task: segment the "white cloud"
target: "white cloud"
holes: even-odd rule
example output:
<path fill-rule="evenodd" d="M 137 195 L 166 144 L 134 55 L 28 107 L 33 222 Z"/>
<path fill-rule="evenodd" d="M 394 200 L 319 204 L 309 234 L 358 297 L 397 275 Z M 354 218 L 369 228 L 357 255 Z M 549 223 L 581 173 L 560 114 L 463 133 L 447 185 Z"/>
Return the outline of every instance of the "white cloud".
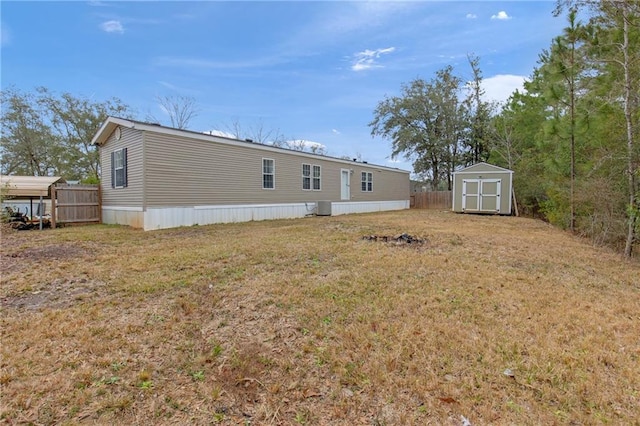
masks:
<path fill-rule="evenodd" d="M 482 86 L 485 92 L 485 101 L 494 101 L 502 103 L 506 101 L 515 91 L 517 89 L 522 93 L 524 89 L 523 83 L 529 79 L 524 76 L 505 74 L 507 75 L 495 75 L 495 76 L 483 79 Z"/>
<path fill-rule="evenodd" d="M 302 139 L 296 139 L 294 140 L 290 140 L 285 142 L 286 146 L 291 149 L 311 151 L 317 151 L 326 149 L 325 145 L 320 143 Z"/>
<path fill-rule="evenodd" d="M 100 23 L 100 28 L 104 31 L 108 33 L 116 33 L 123 34 L 124 32 L 124 28 L 121 22 L 116 20 L 109 20 L 111 21 L 106 21 L 101 24 Z"/>
<path fill-rule="evenodd" d="M 363 34 L 374 33 L 377 39 L 382 34 L 388 35 L 393 30 L 388 26 L 402 20 L 406 16 L 410 16 L 413 10 L 421 8 L 420 2 L 412 1 L 324 1 L 316 3 L 322 6 L 301 25 L 291 25 L 291 34 L 274 46 L 274 50 L 287 58 L 305 57 L 322 49 L 351 43 L 355 37 L 361 39 Z M 351 62 L 351 57 L 347 60 Z"/>
<path fill-rule="evenodd" d="M 6 23 L 2 22 L 0 30 L 0 46 L 5 47 L 3 46 L 7 46 L 11 43 L 12 39 L 10 32 L 8 28 L 5 24 Z"/>
<path fill-rule="evenodd" d="M 158 66 L 181 67 L 189 68 L 218 69 L 246 69 L 272 66 L 283 62 L 285 60 L 277 56 L 250 58 L 246 60 L 232 61 L 220 61 L 198 58 L 189 58 L 179 57 L 164 56 L 154 58 L 154 64 Z"/>
<path fill-rule="evenodd" d="M 170 83 L 163 81 L 158 81 L 159 84 L 169 89 L 174 90 L 179 90 L 178 87 Z"/>
<path fill-rule="evenodd" d="M 367 49 L 354 55 L 354 60 L 351 67 L 352 71 L 360 71 L 372 68 L 379 68 L 383 66 L 377 63 L 377 59 L 379 59 L 382 55 L 390 53 L 395 51 L 395 47 L 390 47 L 381 49 L 371 50 Z"/>
<path fill-rule="evenodd" d="M 497 15 L 492 15 L 491 18 L 493 20 L 508 20 L 512 18 L 504 11 L 501 11 L 496 14 Z"/>
<path fill-rule="evenodd" d="M 332 133 L 339 135 L 342 133 L 340 131 L 336 129 L 332 129 Z"/>
<path fill-rule="evenodd" d="M 310 38 L 314 43 L 319 42 L 323 44 L 361 30 L 365 28 L 377 28 L 383 26 L 393 18 L 411 12 L 414 8 L 419 6 L 411 2 L 399 1 L 370 1 L 340 2 L 331 2 L 328 14 L 319 14 L 303 29 L 305 37 L 298 36 L 294 38 L 308 44 Z"/>
<path fill-rule="evenodd" d="M 477 15 L 472 13 L 468 13 L 466 16 L 467 19 L 476 19 L 477 17 Z"/>
<path fill-rule="evenodd" d="M 199 94 L 199 91 L 197 90 L 186 87 L 176 85 L 166 81 L 158 80 L 157 83 L 167 89 L 186 95 L 195 95 Z"/>
<path fill-rule="evenodd" d="M 165 115 L 170 116 L 171 114 L 167 108 L 163 105 L 162 104 L 158 104 L 159 109 L 160 109 Z"/>

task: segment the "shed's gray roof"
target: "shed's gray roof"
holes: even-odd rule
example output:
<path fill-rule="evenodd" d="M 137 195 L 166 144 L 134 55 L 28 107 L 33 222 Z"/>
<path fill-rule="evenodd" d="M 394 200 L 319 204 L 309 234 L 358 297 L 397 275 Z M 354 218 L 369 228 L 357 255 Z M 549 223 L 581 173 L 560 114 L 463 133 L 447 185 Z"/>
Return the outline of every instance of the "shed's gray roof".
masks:
<path fill-rule="evenodd" d="M 463 173 L 484 172 L 501 172 L 514 173 L 511 170 L 497 166 L 484 162 L 480 162 L 462 169 L 453 173 Z"/>

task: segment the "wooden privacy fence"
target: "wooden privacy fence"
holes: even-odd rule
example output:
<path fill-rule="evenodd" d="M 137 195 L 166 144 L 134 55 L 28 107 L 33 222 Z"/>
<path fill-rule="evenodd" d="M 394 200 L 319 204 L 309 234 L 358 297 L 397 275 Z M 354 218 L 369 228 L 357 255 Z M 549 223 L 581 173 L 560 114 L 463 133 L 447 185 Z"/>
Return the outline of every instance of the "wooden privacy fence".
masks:
<path fill-rule="evenodd" d="M 51 225 L 53 229 L 58 224 L 72 224 L 101 223 L 101 197 L 99 185 L 73 185 L 59 184 L 52 186 L 51 191 L 52 204 L 51 213 Z"/>
<path fill-rule="evenodd" d="M 412 193 L 410 197 L 410 207 L 418 209 L 452 209 L 452 191 L 431 191 L 429 192 L 420 192 Z"/>

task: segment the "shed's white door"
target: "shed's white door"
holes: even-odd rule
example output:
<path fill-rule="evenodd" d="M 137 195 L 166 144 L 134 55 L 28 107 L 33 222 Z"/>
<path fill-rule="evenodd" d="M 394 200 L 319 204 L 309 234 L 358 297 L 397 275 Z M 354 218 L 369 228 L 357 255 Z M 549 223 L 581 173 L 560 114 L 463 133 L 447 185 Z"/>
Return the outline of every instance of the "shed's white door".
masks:
<path fill-rule="evenodd" d="M 482 179 L 480 182 L 480 210 L 483 211 L 495 212 L 499 213 L 500 211 L 501 179 Z"/>
<path fill-rule="evenodd" d="M 350 171 L 346 169 L 341 169 L 341 200 L 350 200 Z"/>
<path fill-rule="evenodd" d="M 462 202 L 462 211 L 469 211 L 500 212 L 501 179 L 463 179 Z"/>

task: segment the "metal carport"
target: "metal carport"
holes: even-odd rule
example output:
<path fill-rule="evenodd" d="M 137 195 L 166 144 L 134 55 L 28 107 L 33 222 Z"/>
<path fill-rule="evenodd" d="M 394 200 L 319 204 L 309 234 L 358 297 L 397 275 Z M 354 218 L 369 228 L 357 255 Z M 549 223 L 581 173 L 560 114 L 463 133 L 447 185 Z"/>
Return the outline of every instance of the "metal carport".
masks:
<path fill-rule="evenodd" d="M 6 198 L 16 198 L 29 199 L 31 203 L 31 218 L 33 221 L 33 199 L 38 197 L 40 206 L 42 206 L 44 198 L 51 198 L 51 187 L 56 183 L 64 183 L 65 181 L 62 177 L 36 176 L 26 176 L 0 175 L 0 192 L 3 200 Z M 42 229 L 42 215 L 40 215 L 40 229 Z"/>

